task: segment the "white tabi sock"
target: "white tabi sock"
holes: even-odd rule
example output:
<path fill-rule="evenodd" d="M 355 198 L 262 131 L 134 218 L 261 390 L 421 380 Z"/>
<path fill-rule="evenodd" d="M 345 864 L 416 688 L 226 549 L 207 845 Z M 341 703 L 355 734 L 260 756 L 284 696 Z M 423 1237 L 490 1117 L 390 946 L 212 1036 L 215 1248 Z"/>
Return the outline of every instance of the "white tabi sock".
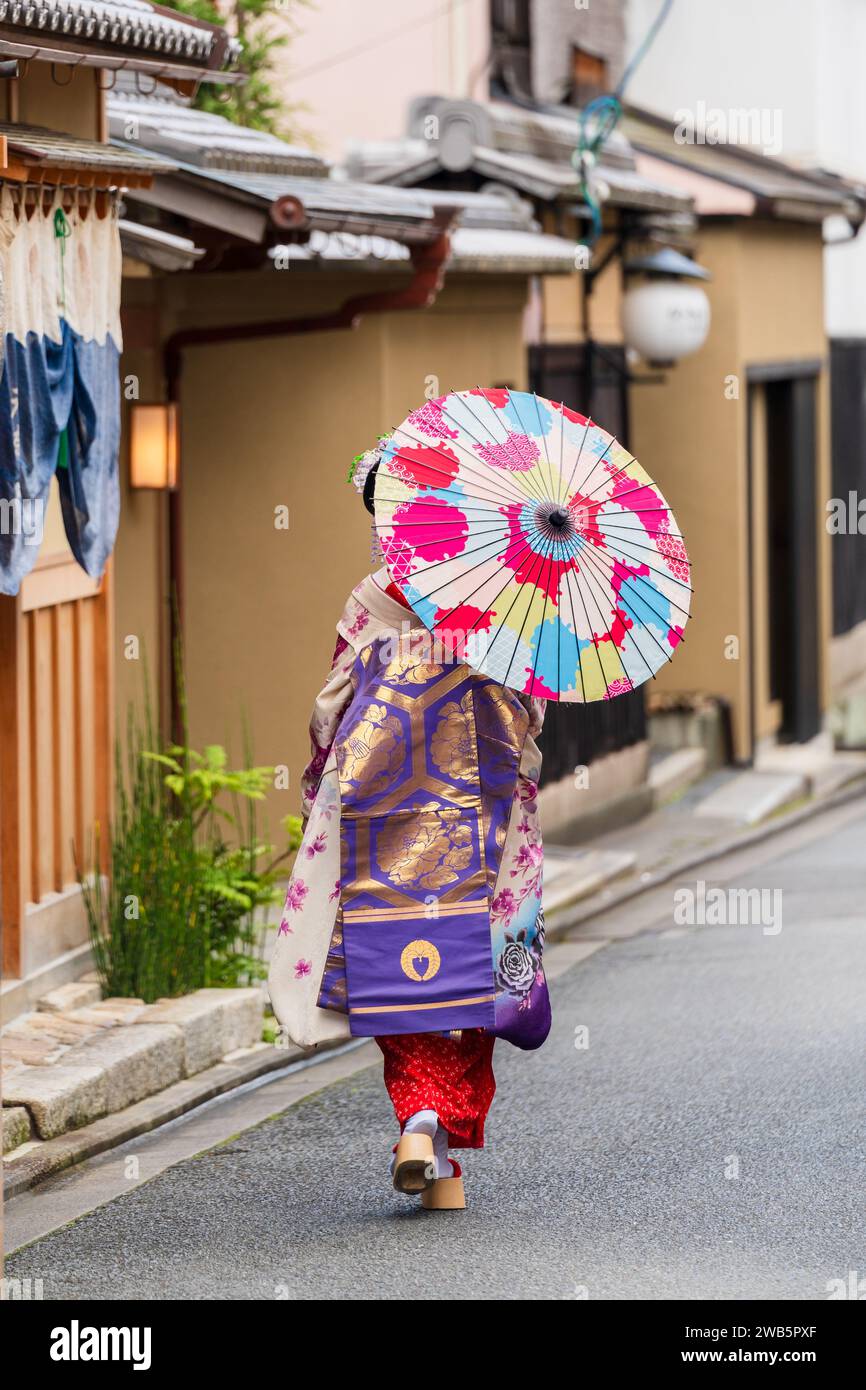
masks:
<path fill-rule="evenodd" d="M 402 1133 L 425 1133 L 433 1140 L 434 1156 L 436 1160 L 437 1177 L 449 1177 L 453 1175 L 453 1168 L 447 1154 L 448 1144 L 447 1130 L 440 1124 L 435 1111 L 428 1109 L 417 1112 L 406 1121 Z M 391 1159 L 390 1171 L 392 1176 L 396 1160 L 396 1155 Z"/>
<path fill-rule="evenodd" d="M 437 1168 L 437 1178 L 451 1177 L 453 1173 L 453 1167 L 448 1155 L 448 1131 L 438 1122 L 433 1141 L 434 1152 Z"/>

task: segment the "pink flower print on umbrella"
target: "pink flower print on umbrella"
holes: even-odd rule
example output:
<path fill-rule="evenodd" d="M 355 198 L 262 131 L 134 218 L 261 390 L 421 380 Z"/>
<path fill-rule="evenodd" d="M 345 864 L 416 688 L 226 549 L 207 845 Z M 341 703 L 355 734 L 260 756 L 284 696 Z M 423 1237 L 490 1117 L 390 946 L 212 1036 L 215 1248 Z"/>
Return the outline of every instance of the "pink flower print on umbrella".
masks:
<path fill-rule="evenodd" d="M 325 849 L 327 840 L 327 832 L 320 832 L 305 848 L 305 856 L 309 859 L 314 859 L 316 854 L 323 853 Z"/>
<path fill-rule="evenodd" d="M 505 442 L 493 442 L 474 445 L 476 452 L 490 465 L 506 470 L 523 472 L 532 469 L 540 456 L 540 450 L 534 439 L 528 436 L 510 433 Z"/>
<path fill-rule="evenodd" d="M 443 396 L 426 402 L 423 406 L 412 412 L 408 418 L 409 422 L 421 433 L 437 439 L 454 438 L 458 437 L 458 430 L 449 428 L 442 413 L 442 402 L 447 398 Z"/>
<path fill-rule="evenodd" d="M 337 879 L 335 883 L 334 888 L 329 895 L 328 901 L 331 902 L 338 900 L 340 896 L 341 886 L 341 880 Z"/>
<path fill-rule="evenodd" d="M 295 978 L 299 980 L 303 979 L 310 975 L 312 971 L 312 962 L 302 958 L 297 961 L 295 965 Z"/>

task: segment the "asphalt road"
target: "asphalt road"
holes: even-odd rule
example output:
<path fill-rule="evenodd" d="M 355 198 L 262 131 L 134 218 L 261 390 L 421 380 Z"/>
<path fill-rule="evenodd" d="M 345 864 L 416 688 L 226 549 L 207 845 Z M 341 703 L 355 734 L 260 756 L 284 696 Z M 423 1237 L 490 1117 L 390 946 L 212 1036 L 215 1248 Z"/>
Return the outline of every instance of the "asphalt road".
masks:
<path fill-rule="evenodd" d="M 469 1209 L 464 1213 L 426 1213 L 388 1187 L 385 1168 L 395 1129 L 377 1066 L 337 1082 L 234 1139 L 183 1162 L 7 1259 L 6 1277 L 42 1277 L 45 1298 L 252 1299 L 827 1299 L 828 1281 L 866 1274 L 863 1143 L 866 947 L 866 807 L 861 801 L 847 815 L 818 817 L 809 843 L 770 840 L 745 868 L 735 858 L 707 868 L 708 883 L 782 890 L 782 930 L 772 935 L 759 924 L 677 926 L 673 919 L 673 889 L 653 893 L 641 934 L 613 940 L 554 984 L 555 1027 L 544 1049 L 528 1056 L 500 1043 L 495 1057 L 499 1091 L 489 1122 L 488 1147 L 465 1161 Z M 575 1047 L 576 1029 L 586 1028 L 589 1046 Z"/>

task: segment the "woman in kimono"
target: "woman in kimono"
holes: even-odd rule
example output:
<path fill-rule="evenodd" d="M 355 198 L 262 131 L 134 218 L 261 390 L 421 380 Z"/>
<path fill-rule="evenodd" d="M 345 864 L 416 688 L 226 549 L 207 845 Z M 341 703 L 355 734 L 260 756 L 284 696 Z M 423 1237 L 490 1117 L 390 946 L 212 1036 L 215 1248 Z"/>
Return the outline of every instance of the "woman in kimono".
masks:
<path fill-rule="evenodd" d="M 485 1120 L 496 1088 L 491 1060 L 497 1036 L 527 1050 L 542 1045 L 550 1028 L 550 1006 L 543 968 L 542 847 L 536 801 L 541 759 L 535 740 L 541 728 L 545 702 L 507 689 L 448 656 L 447 644 L 424 627 L 384 568 L 360 581 L 339 619 L 332 668 L 315 704 L 311 724 L 312 757 L 302 783 L 304 834 L 288 889 L 268 984 L 275 1015 L 294 1043 L 306 1047 L 345 1036 L 374 1036 L 384 1056 L 384 1081 L 402 1132 L 390 1167 L 394 1186 L 435 1210 L 465 1206 L 460 1164 L 448 1157 L 449 1148 L 483 1148 Z M 372 514 L 378 452 L 370 450 L 354 478 Z"/>

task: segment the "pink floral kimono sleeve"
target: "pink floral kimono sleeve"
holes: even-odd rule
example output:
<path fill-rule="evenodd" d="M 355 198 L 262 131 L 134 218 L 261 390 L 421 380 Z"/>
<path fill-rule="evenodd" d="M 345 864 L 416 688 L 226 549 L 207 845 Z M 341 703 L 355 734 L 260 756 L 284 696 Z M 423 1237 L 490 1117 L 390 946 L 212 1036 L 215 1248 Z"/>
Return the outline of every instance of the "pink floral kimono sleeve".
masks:
<path fill-rule="evenodd" d="M 321 778 L 342 718 L 352 698 L 351 674 L 356 655 L 355 649 L 340 635 L 337 641 L 329 675 L 315 702 L 310 724 L 311 757 L 301 777 L 302 817 L 305 825 L 311 812 Z"/>

